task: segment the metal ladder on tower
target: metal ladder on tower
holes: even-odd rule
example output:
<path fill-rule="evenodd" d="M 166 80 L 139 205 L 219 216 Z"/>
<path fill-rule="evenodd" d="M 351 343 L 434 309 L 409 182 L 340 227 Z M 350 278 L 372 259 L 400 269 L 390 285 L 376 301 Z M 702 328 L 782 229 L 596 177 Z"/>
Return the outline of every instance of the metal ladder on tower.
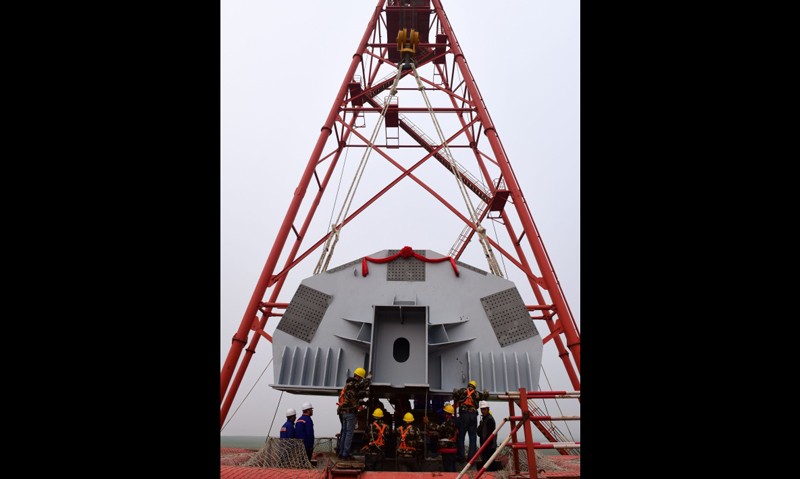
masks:
<path fill-rule="evenodd" d="M 458 253 L 464 244 L 466 242 L 474 235 L 474 229 L 469 225 L 465 225 L 454 244 L 448 252 L 448 256 L 456 258 Z M 483 220 L 487 213 L 490 203 L 482 203 L 477 213 L 479 220 Z"/>

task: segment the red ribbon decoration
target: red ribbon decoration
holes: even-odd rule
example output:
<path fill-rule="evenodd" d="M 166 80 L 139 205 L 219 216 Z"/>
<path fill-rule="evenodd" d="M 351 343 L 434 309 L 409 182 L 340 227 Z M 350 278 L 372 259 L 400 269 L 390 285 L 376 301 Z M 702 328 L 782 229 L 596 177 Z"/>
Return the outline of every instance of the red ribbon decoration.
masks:
<path fill-rule="evenodd" d="M 364 257 L 362 260 L 362 276 L 368 276 L 367 260 L 374 263 L 387 263 L 401 257 L 405 259 L 412 257 L 427 263 L 437 263 L 449 260 L 457 277 L 460 276 L 457 267 L 453 258 L 449 256 L 436 259 L 430 259 L 415 253 L 411 247 L 405 245 L 398 254 L 383 258 L 376 258 Z"/>

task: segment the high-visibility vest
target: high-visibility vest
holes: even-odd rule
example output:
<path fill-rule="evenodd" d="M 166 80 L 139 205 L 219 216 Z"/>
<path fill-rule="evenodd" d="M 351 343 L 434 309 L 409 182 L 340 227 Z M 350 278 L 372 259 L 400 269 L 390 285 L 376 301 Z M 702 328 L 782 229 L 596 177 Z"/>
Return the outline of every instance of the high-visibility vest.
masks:
<path fill-rule="evenodd" d="M 343 404 L 344 402 L 344 394 L 346 386 L 342 388 L 340 395 L 339 402 L 336 403 L 337 406 L 339 406 Z"/>
<path fill-rule="evenodd" d="M 410 447 L 405 444 L 405 438 L 407 433 L 410 429 L 410 425 L 406 427 L 405 432 L 402 427 L 400 425 L 399 429 L 401 433 L 401 438 L 400 445 L 397 447 L 400 449 L 416 450 L 415 449 L 414 447 Z"/>
<path fill-rule="evenodd" d="M 471 396 L 474 391 L 467 388 L 467 398 L 461 403 L 463 404 L 474 407 L 475 406 L 471 399 Z"/>
<path fill-rule="evenodd" d="M 382 427 L 378 426 L 377 421 L 372 424 L 376 426 L 374 427 L 380 427 L 380 428 L 377 440 L 376 440 L 371 441 L 377 445 L 382 446 L 384 445 L 383 439 L 383 435 L 385 428 L 386 430 L 386 425 L 385 423 Z"/>

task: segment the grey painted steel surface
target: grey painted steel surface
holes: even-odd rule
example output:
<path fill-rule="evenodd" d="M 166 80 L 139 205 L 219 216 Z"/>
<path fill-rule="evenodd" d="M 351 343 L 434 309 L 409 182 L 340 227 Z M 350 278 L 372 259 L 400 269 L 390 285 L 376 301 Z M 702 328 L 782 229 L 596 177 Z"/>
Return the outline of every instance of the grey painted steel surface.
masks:
<path fill-rule="evenodd" d="M 273 363 L 275 382 L 270 387 L 298 394 L 338 395 L 347 378 L 358 366 L 373 372 L 373 390 L 391 396 L 396 393 L 416 393 L 428 389 L 431 394 L 449 394 L 475 380 L 479 390 L 486 388 L 493 395 L 522 388 L 537 390 L 543 344 L 542 340 L 513 282 L 493 275 L 473 266 L 458 262 L 458 277 L 449 262 L 427 263 L 417 259 L 399 257 L 388 263 L 368 263 L 368 276 L 362 275 L 360 258 L 303 280 L 273 334 Z M 385 259 L 400 250 L 383 250 L 366 256 Z M 431 250 L 414 250 L 420 255 L 434 259 L 444 256 Z"/>

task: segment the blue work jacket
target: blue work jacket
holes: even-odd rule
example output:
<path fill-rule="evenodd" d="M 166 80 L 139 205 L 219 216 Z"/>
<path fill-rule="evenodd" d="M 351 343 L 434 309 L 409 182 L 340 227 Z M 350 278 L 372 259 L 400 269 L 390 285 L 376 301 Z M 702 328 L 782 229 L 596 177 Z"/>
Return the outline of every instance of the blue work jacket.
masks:
<path fill-rule="evenodd" d="M 303 439 L 305 449 L 313 448 L 314 444 L 314 428 L 313 421 L 310 416 L 304 414 L 296 420 L 295 429 L 296 438 Z"/>
<path fill-rule="evenodd" d="M 296 437 L 295 426 L 293 421 L 287 420 L 285 424 L 281 427 L 280 434 L 280 438 L 287 438 L 291 439 Z"/>

